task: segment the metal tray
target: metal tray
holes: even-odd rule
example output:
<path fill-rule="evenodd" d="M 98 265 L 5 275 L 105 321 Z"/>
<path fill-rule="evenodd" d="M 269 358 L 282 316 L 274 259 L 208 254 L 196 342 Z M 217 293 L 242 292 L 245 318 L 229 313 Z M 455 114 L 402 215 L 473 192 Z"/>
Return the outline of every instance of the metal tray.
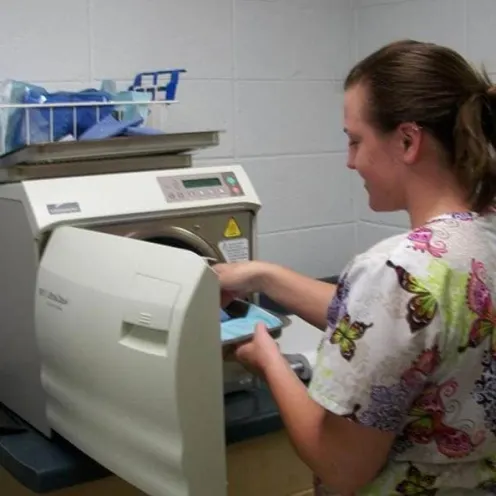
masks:
<path fill-rule="evenodd" d="M 21 165 L 0 169 L 0 183 L 6 183 L 34 179 L 44 179 L 60 177 L 78 176 L 124 172 L 129 172 L 151 170 L 187 168 L 192 166 L 192 156 L 186 155 L 165 155 L 149 156 L 144 158 L 136 157 L 113 158 L 101 160 L 77 161 L 62 163 Z"/>
<path fill-rule="evenodd" d="M 251 304 L 249 301 L 235 299 L 224 309 L 232 318 L 245 316 Z M 261 307 L 265 311 L 281 320 L 281 325 L 277 327 L 267 329 L 270 335 L 275 339 L 279 338 L 282 334 L 282 330 L 290 325 L 291 321 L 287 316 L 279 314 L 265 308 Z M 252 334 L 243 336 L 222 342 L 223 348 L 243 343 L 251 340 L 253 336 Z"/>
<path fill-rule="evenodd" d="M 98 160 L 114 158 L 143 157 L 147 156 L 185 153 L 219 145 L 219 131 L 205 131 L 203 132 L 180 133 L 146 136 L 118 137 L 101 140 L 60 142 L 29 145 L 23 148 L 0 157 L 0 168 L 6 168 L 20 165 L 37 164 L 49 164 L 60 162 Z"/>

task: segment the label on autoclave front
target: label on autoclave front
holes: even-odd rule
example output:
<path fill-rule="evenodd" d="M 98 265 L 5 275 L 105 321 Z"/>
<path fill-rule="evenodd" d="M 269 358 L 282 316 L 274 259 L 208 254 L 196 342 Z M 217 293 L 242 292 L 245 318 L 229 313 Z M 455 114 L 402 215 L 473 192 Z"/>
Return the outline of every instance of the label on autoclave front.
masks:
<path fill-rule="evenodd" d="M 227 262 L 232 262 L 245 261 L 249 260 L 250 251 L 249 246 L 249 242 L 247 238 L 237 238 L 235 239 L 225 240 L 218 243 L 218 246 L 226 261 Z"/>

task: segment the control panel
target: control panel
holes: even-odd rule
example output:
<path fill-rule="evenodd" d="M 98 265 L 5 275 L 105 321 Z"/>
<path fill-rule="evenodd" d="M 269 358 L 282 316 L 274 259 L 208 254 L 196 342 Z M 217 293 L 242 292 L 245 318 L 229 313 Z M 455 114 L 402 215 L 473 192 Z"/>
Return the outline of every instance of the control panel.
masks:
<path fill-rule="evenodd" d="M 229 197 L 236 197 L 245 195 L 242 188 L 233 172 L 223 172 L 216 174 L 205 174 L 166 176 L 158 177 L 157 180 L 166 198 L 167 202 L 179 202 L 199 200 L 215 199 Z"/>

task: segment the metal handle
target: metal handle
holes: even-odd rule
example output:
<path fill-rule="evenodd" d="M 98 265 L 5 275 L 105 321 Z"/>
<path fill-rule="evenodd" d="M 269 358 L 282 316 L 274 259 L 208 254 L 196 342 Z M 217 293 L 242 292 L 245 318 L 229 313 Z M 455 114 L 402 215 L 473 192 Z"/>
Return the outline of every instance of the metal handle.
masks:
<path fill-rule="evenodd" d="M 288 362 L 291 368 L 302 381 L 307 381 L 311 379 L 312 373 L 312 369 L 309 362 L 304 355 L 298 354 L 283 354 L 284 357 Z"/>

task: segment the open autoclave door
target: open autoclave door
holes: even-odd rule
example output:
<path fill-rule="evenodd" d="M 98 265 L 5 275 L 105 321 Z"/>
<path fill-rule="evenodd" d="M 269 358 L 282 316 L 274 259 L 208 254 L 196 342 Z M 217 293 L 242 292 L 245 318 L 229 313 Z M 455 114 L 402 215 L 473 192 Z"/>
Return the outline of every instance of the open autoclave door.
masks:
<path fill-rule="evenodd" d="M 190 251 L 63 225 L 53 232 L 41 259 L 36 290 L 36 330 L 42 358 L 42 382 L 47 395 L 48 418 L 52 428 L 96 461 L 151 496 L 221 496 L 226 494 L 226 483 L 222 364 L 219 315 L 219 289 L 216 276 L 203 259 Z"/>

